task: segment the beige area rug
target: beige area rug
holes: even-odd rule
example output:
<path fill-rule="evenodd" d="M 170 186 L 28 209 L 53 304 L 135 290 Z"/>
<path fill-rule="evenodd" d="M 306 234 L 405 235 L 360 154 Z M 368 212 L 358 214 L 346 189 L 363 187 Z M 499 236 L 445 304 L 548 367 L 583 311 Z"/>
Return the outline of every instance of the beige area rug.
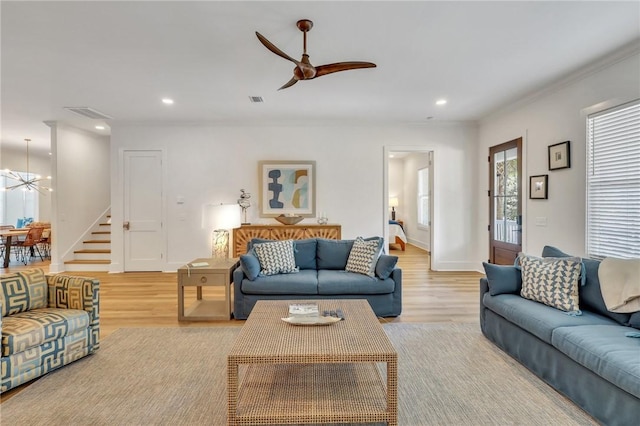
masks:
<path fill-rule="evenodd" d="M 49 374 L 0 405 L 1 424 L 27 425 L 226 425 L 226 353 L 241 327 L 213 327 L 208 328 L 135 328 L 118 330 L 102 342 L 102 348 L 95 354 Z M 384 324 L 385 329 L 399 353 L 399 424 L 409 426 L 430 425 L 596 425 L 590 417 L 484 338 L 476 324 Z"/>

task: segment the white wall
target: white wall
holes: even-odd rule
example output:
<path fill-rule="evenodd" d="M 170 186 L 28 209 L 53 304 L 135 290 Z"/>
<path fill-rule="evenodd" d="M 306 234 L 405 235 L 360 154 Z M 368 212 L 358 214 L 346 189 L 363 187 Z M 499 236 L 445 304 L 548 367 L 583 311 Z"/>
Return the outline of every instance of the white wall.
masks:
<path fill-rule="evenodd" d="M 545 92 L 525 103 L 508 108 L 501 114 L 482 120 L 479 127 L 479 150 L 476 192 L 482 200 L 487 200 L 489 170 L 486 158 L 490 147 L 522 136 L 524 141 L 523 164 L 524 191 L 523 198 L 523 251 L 539 256 L 544 245 L 554 245 L 566 252 L 581 256 L 585 256 L 585 195 L 586 117 L 583 110 L 602 103 L 613 104 L 640 98 L 640 55 L 637 47 L 634 51 L 598 67 L 578 78 Z M 547 162 L 547 146 L 568 140 L 571 144 L 571 168 L 549 172 Z M 488 258 L 488 234 L 486 230 L 489 214 L 488 201 L 480 201 L 476 241 L 480 244 L 477 251 L 483 254 L 482 259 Z M 549 192 L 547 200 L 528 200 L 528 176 L 549 174 Z M 547 218 L 547 226 L 535 226 L 536 217 Z"/>
<path fill-rule="evenodd" d="M 55 194 L 52 205 L 52 259 L 50 269 L 53 273 L 64 270 L 63 261 L 73 257 L 73 250 L 80 248 L 85 235 L 109 208 L 110 196 L 110 173 L 109 138 L 61 124 L 51 123 L 52 173 L 52 184 Z"/>
<path fill-rule="evenodd" d="M 279 127 L 194 125 L 130 125 L 114 122 L 112 126 L 111 146 L 112 168 L 112 208 L 113 230 L 117 230 L 122 222 L 122 199 L 121 170 L 117 161 L 123 149 L 162 149 L 167 159 L 164 169 L 167 185 L 165 189 L 167 230 L 166 271 L 174 270 L 194 258 L 207 256 L 209 252 L 209 233 L 201 229 L 201 208 L 204 203 L 235 203 L 242 187 L 253 194 L 248 218 L 250 222 L 274 223 L 272 219 L 259 219 L 258 214 L 258 187 L 257 166 L 258 160 L 315 160 L 317 169 L 317 210 L 326 212 L 330 223 L 341 223 L 343 239 L 359 236 L 383 235 L 386 218 L 383 178 L 385 167 L 384 148 L 397 145 L 423 147 L 428 150 L 435 150 L 444 167 L 436 170 L 436 185 L 440 185 L 442 195 L 437 212 L 441 219 L 437 231 L 439 257 L 433 260 L 433 269 L 467 269 L 478 256 L 468 249 L 475 237 L 475 213 L 473 189 L 469 184 L 475 177 L 475 125 L 451 124 L 394 127 L 360 126 Z M 112 232 L 112 273 L 123 269 L 122 232 Z M 177 204 L 178 197 L 184 197 L 184 204 Z M 306 219 L 305 222 L 315 223 L 315 219 Z"/>
<path fill-rule="evenodd" d="M 0 170 L 7 169 L 26 172 L 26 142 L 25 147 L 21 149 L 2 147 L 0 158 Z M 45 177 L 51 175 L 51 157 L 48 152 L 38 151 L 30 149 L 29 156 L 29 172 L 35 174 Z M 38 201 L 38 216 L 35 220 L 47 222 L 51 220 L 51 202 L 52 196 L 48 193 L 39 194 Z M 16 206 L 7 206 L 8 211 L 21 211 L 23 206 L 14 207 Z M 50 186 L 50 182 L 46 182 L 43 186 Z M 15 224 L 15 222 L 7 224 Z"/>
<path fill-rule="evenodd" d="M 400 158 L 389 159 L 388 168 L 388 181 L 389 189 L 388 191 L 389 197 L 398 197 L 399 206 L 395 208 L 397 220 L 403 220 L 405 209 L 403 204 L 404 196 L 404 160 Z M 389 209 L 389 218 L 391 218 L 391 209 Z"/>

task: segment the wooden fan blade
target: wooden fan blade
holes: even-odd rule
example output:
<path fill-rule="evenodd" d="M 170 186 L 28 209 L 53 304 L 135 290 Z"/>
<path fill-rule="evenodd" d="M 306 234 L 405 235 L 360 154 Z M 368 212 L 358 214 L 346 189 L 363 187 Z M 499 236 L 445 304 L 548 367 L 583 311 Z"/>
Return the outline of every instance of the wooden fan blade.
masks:
<path fill-rule="evenodd" d="M 294 59 L 282 51 L 258 32 L 256 30 L 256 36 L 264 46 L 272 52 L 279 56 L 292 62 L 299 66 L 300 62 Z"/>
<path fill-rule="evenodd" d="M 355 69 L 366 68 L 371 68 L 376 67 L 376 64 L 368 62 L 350 61 L 352 62 L 343 62 L 323 65 L 315 67 L 316 71 L 316 77 L 322 76 L 328 74 L 343 71 Z"/>
<path fill-rule="evenodd" d="M 284 85 L 277 90 L 281 90 L 290 87 L 295 84 L 297 83 L 298 79 L 296 79 L 295 77 L 290 80 Z"/>

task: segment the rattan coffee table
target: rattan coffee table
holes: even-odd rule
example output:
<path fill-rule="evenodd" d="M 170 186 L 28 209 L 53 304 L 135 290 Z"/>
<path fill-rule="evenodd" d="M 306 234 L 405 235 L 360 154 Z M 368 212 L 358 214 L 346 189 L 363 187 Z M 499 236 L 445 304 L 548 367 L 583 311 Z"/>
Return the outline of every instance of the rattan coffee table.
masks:
<path fill-rule="evenodd" d="M 257 302 L 230 351 L 227 359 L 228 425 L 251 425 L 385 422 L 389 425 L 397 426 L 397 353 L 366 300 L 262 301 Z M 317 302 L 321 311 L 341 308 L 346 320 L 327 326 L 294 326 L 279 319 L 287 316 L 289 303 Z"/>

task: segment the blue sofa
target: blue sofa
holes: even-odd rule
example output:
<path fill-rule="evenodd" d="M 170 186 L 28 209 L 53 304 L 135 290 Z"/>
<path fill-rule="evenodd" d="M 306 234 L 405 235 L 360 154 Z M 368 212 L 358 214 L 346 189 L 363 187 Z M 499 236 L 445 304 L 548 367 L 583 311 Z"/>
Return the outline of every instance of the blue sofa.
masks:
<path fill-rule="evenodd" d="M 354 240 L 336 240 L 316 238 L 295 241 L 295 261 L 300 270 L 296 273 L 259 276 L 251 280 L 243 256 L 239 259 L 241 264 L 233 273 L 234 297 L 234 319 L 247 319 L 257 300 L 345 299 L 366 299 L 378 317 L 394 317 L 401 314 L 402 306 L 401 288 L 402 274 L 400 269 L 395 267 L 398 257 L 381 254 L 377 261 L 375 277 L 344 271 Z M 255 244 L 271 240 L 253 239 L 248 243 L 248 253 Z"/>
<path fill-rule="evenodd" d="M 490 340 L 550 385 L 605 425 L 637 425 L 640 421 L 640 339 L 626 336 L 635 334 L 640 326 L 640 312 L 629 314 L 612 313 L 607 310 L 601 295 L 598 276 L 599 260 L 582 259 L 586 272 L 586 284 L 579 288 L 579 304 L 582 315 L 572 316 L 552 307 L 521 297 L 515 281 L 519 277 L 507 267 L 497 273 L 487 270 L 487 278 L 480 279 L 480 323 L 483 334 Z M 547 246 L 543 251 L 542 257 L 570 257 L 558 249 Z"/>

